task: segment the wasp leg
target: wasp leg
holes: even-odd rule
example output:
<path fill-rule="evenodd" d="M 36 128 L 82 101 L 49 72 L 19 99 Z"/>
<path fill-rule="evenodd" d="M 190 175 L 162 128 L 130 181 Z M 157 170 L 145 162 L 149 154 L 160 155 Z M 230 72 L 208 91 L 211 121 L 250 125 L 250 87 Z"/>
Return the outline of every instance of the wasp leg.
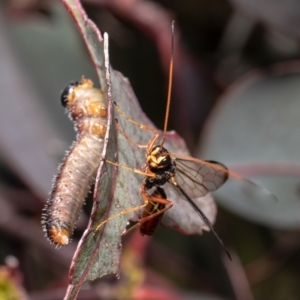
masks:
<path fill-rule="evenodd" d="M 159 136 L 159 130 L 158 130 L 154 128 L 140 123 L 134 120 L 128 116 L 120 109 L 116 103 L 115 101 L 114 103 L 115 107 L 119 114 L 123 116 L 126 120 L 133 124 L 137 125 L 140 129 L 150 131 L 155 133 L 154 137 L 150 140 L 148 144 L 144 145 L 142 145 L 138 144 L 129 137 L 123 130 L 118 122 L 116 124 L 118 130 L 124 137 L 129 142 L 139 148 L 146 148 L 148 153 L 151 149 L 152 149 Z"/>
<path fill-rule="evenodd" d="M 99 231 L 100 228 L 109 221 L 110 221 L 119 217 L 135 211 L 143 208 L 148 204 L 146 203 L 140 206 L 135 207 L 121 211 L 121 212 L 110 217 L 100 223 L 94 230 L 95 232 Z"/>
<path fill-rule="evenodd" d="M 146 222 L 150 221 L 150 220 L 158 217 L 158 216 L 163 214 L 173 206 L 173 202 L 167 199 L 155 196 L 155 192 L 153 195 L 149 195 L 146 191 L 144 185 L 142 185 L 142 196 L 145 203 L 144 208 L 150 201 L 154 204 L 161 204 L 165 205 L 165 207 L 161 209 L 157 210 L 154 206 L 154 209 L 156 209 L 156 212 L 147 212 L 149 215 L 142 218 L 134 225 L 121 235 L 124 235 L 136 228 L 140 227 Z"/>

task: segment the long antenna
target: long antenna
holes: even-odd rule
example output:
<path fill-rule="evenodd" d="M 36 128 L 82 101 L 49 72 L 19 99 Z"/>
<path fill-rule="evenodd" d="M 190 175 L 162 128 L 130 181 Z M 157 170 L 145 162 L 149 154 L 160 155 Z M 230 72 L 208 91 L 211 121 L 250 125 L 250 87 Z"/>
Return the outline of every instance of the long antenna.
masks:
<path fill-rule="evenodd" d="M 172 85 L 173 73 L 174 52 L 174 36 L 175 20 L 173 20 L 172 23 L 172 28 L 171 47 L 171 57 L 169 71 L 169 78 L 168 89 L 167 102 L 165 118 L 163 133 L 163 137 L 162 140 L 161 145 L 162 147 L 164 143 L 166 138 L 166 134 L 168 122 L 170 106 L 171 98 Z"/>

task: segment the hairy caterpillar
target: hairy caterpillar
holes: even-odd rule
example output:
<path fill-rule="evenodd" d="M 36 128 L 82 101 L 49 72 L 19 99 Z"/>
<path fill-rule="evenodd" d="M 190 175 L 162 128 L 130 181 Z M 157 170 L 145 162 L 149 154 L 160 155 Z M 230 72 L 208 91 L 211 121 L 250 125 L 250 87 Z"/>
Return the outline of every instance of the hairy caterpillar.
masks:
<path fill-rule="evenodd" d="M 100 163 L 106 129 L 107 117 L 107 104 L 103 93 L 100 89 L 94 88 L 91 80 L 82 77 L 81 81 L 68 84 L 61 94 L 61 104 L 69 110 L 69 115 L 74 124 L 75 128 L 78 132 L 77 139 L 72 146 L 58 170 L 58 174 L 54 179 L 54 185 L 49 199 L 44 209 L 45 211 L 42 218 L 43 229 L 46 233 L 47 238 L 53 243 L 57 245 L 67 245 L 69 242 L 85 199 L 95 178 L 98 167 Z"/>

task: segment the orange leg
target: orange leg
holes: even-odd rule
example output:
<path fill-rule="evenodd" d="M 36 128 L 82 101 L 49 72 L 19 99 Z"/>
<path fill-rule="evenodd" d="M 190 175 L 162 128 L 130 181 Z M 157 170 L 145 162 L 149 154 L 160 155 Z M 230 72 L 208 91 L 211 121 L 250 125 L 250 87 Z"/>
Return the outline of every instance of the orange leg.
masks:
<path fill-rule="evenodd" d="M 164 209 L 158 211 L 140 220 L 133 226 L 124 233 L 122 235 L 126 234 L 133 229 L 138 227 L 143 223 L 161 214 L 162 214 L 173 206 L 172 202 L 166 199 L 161 198 L 150 195 L 146 192 L 145 185 L 145 180 L 142 184 L 141 189 L 141 193 L 144 203 L 143 205 L 138 206 L 128 209 L 124 210 L 119 213 L 112 216 L 101 222 L 94 230 L 95 232 L 99 231 L 100 228 L 109 221 L 110 221 L 119 217 L 135 211 L 141 209 L 145 208 L 148 203 L 150 198 L 154 203 L 159 203 L 167 205 Z"/>
<path fill-rule="evenodd" d="M 144 204 L 139 206 L 134 207 L 129 209 L 124 210 L 119 213 L 112 216 L 103 221 L 98 225 L 97 226 L 94 231 L 97 232 L 103 225 L 109 221 L 119 217 L 122 215 L 124 215 L 135 211 L 143 208 L 148 204 L 148 200 L 147 197 L 144 196 L 143 195 L 143 191 L 145 190 L 144 186 L 144 182 L 142 185 L 142 194 L 144 202 Z M 149 173 L 143 172 L 137 169 L 132 168 L 104 159 L 107 162 L 113 165 L 126 169 L 135 173 L 149 177 L 155 177 L 155 175 L 151 173 Z"/>
<path fill-rule="evenodd" d="M 155 133 L 155 136 L 151 139 L 147 145 L 142 145 L 138 144 L 129 137 L 124 131 L 121 127 L 119 123 L 117 122 L 116 126 L 118 130 L 125 138 L 127 140 L 132 144 L 139 148 L 145 148 L 147 149 L 147 153 L 149 153 L 153 147 L 155 142 L 156 142 L 159 137 L 160 134 L 158 130 L 154 128 L 140 123 L 134 120 L 128 116 L 120 109 L 116 103 L 115 101 L 114 103 L 115 107 L 119 114 L 123 116 L 126 120 L 133 124 L 137 125 L 140 129 L 150 131 Z"/>
<path fill-rule="evenodd" d="M 110 217 L 103 221 L 96 227 L 94 231 L 96 232 L 99 231 L 100 228 L 109 221 L 110 221 L 119 217 L 135 211 L 143 208 L 148 204 L 146 203 L 140 206 L 135 207 L 121 211 L 121 212 Z"/>
<path fill-rule="evenodd" d="M 153 179 L 156 175 L 153 173 L 149 171 L 150 172 L 144 172 L 138 169 L 129 167 L 125 165 L 120 164 L 115 162 L 113 162 L 104 158 L 102 158 L 104 161 L 115 166 L 122 168 L 135 173 L 138 174 L 143 175 L 147 177 L 152 177 Z"/>
<path fill-rule="evenodd" d="M 173 202 L 167 199 L 160 198 L 147 194 L 145 190 L 144 193 L 143 199 L 145 196 L 147 199 L 147 203 L 144 204 L 145 207 L 150 199 L 155 203 L 158 203 L 166 205 L 166 207 L 153 213 L 148 216 L 141 219 L 134 225 L 122 234 L 123 235 L 124 235 L 136 228 L 140 227 L 142 224 L 162 214 L 168 210 L 173 206 Z"/>

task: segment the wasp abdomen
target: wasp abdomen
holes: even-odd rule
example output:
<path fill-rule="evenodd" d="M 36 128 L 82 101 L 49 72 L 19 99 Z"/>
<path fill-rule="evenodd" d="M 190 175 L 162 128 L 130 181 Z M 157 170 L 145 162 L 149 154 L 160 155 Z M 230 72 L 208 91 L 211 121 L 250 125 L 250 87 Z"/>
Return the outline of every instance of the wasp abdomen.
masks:
<path fill-rule="evenodd" d="M 153 235 L 159 223 L 163 216 L 163 213 L 161 213 L 144 222 L 141 222 L 140 231 L 141 235 Z M 156 202 L 151 200 L 149 196 L 148 202 L 142 214 L 141 220 L 150 216 L 152 216 L 156 213 L 158 213 L 163 210 L 166 206 L 165 204 Z M 165 192 L 163 188 L 157 186 L 155 190 L 152 194 L 151 196 L 157 197 L 162 199 L 166 199 L 167 197 Z"/>

